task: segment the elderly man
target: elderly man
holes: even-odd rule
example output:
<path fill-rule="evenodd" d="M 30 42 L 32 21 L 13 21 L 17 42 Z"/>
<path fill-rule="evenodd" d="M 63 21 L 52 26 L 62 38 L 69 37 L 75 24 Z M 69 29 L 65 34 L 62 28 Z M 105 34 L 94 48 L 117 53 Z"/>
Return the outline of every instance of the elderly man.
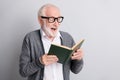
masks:
<path fill-rule="evenodd" d="M 51 44 L 52 43 L 63 45 L 70 47 L 72 47 L 75 43 L 72 37 L 67 33 L 59 30 L 60 25 L 64 18 L 61 14 L 59 9 L 57 6 L 50 4 L 45 4 L 47 5 L 43 5 L 38 12 L 38 20 L 40 24 L 41 28 L 40 30 L 36 30 L 31 32 L 26 35 L 23 41 L 22 49 L 20 57 L 20 74 L 24 77 L 28 77 L 28 80 L 69 80 L 70 71 L 77 74 L 82 69 L 83 65 L 83 53 L 81 49 L 78 49 L 71 57 L 71 59 L 64 64 L 59 63 L 57 62 L 58 60 L 57 56 L 53 55 L 47 55 L 48 52 Z"/>

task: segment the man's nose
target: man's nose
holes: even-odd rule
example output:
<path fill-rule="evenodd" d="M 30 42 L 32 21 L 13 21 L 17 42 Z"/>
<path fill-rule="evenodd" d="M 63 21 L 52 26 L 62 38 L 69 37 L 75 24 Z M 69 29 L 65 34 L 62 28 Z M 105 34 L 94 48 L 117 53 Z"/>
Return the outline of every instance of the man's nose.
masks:
<path fill-rule="evenodd" d="M 58 26 L 59 24 L 57 20 L 57 18 L 54 23 L 55 26 Z"/>

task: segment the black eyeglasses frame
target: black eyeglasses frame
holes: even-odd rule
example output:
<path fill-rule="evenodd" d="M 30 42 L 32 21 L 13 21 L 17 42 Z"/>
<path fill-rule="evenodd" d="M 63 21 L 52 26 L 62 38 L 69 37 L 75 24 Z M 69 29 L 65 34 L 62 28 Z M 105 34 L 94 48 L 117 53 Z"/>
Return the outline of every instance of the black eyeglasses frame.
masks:
<path fill-rule="evenodd" d="M 54 23 L 55 21 L 56 19 L 58 23 L 61 23 L 63 21 L 64 17 L 63 16 L 57 17 L 52 17 L 41 16 L 42 17 L 40 18 L 47 19 L 49 23 Z M 53 19 L 53 21 L 50 21 L 51 17 Z M 61 21 L 58 20 L 61 18 Z"/>

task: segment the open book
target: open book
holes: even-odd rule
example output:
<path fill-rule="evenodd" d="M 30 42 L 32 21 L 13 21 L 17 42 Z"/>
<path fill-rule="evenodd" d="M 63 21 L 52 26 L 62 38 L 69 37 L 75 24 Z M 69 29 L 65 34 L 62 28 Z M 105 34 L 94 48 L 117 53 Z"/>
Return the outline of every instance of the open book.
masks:
<path fill-rule="evenodd" d="M 82 40 L 77 43 L 71 48 L 70 48 L 66 46 L 61 45 L 51 44 L 51 46 L 49 50 L 48 55 L 56 55 L 58 57 L 59 61 L 58 62 L 63 64 L 70 59 L 71 55 L 78 49 L 79 49 L 84 41 L 84 39 Z"/>

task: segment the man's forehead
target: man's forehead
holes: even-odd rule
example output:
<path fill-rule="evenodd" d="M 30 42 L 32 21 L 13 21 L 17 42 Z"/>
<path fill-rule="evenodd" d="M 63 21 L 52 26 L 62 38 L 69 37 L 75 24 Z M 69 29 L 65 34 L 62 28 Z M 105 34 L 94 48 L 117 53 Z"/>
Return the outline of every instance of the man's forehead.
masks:
<path fill-rule="evenodd" d="M 46 15 L 49 16 L 60 16 L 60 10 L 57 8 L 53 7 L 50 7 L 46 8 Z"/>

